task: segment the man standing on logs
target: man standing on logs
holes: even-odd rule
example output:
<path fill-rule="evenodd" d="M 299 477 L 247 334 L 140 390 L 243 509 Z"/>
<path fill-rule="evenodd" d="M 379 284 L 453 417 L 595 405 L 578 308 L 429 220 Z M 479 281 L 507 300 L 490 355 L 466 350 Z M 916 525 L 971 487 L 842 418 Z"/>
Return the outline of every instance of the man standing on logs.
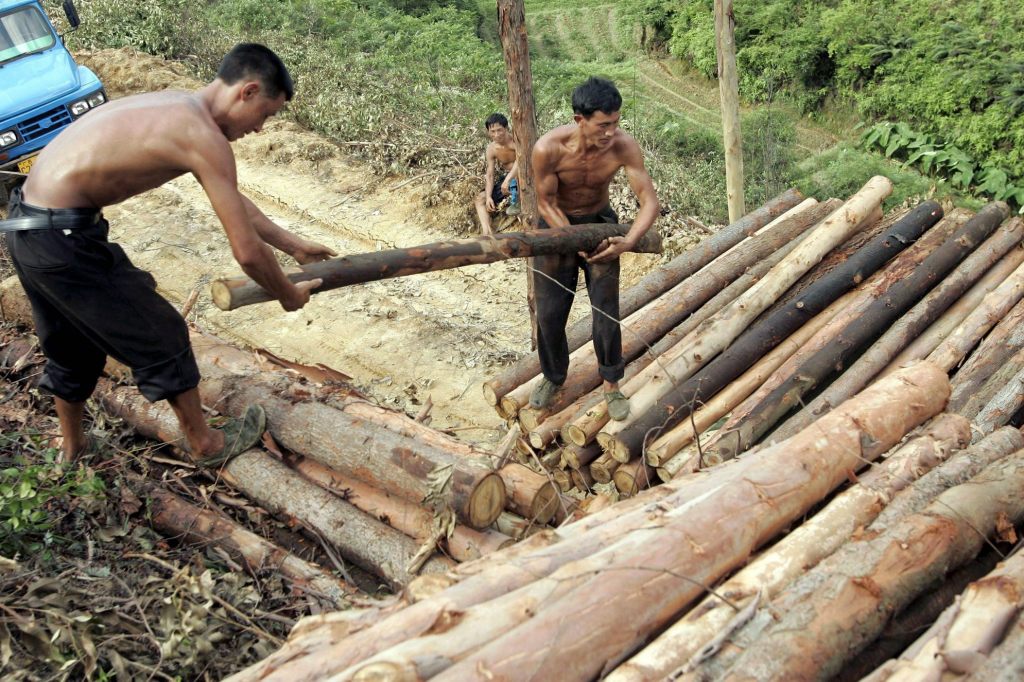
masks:
<path fill-rule="evenodd" d="M 270 245 L 290 254 L 301 264 L 335 255 L 325 246 L 302 239 L 275 224 L 238 191 L 234 156 L 229 143 L 261 128 L 293 96 L 293 81 L 279 57 L 261 44 L 239 44 L 226 55 L 213 82 L 194 93 L 170 92 L 149 93 L 112 102 L 75 121 L 42 151 L 22 189 L 11 194 L 8 220 L 0 222 L 18 275 L 30 301 L 41 346 L 48 361 L 40 386 L 54 395 L 67 459 L 85 451 L 87 443 L 83 422 L 85 402 L 95 388 L 108 354 L 131 368 L 139 390 L 150 401 L 167 399 L 177 416 L 194 459 L 216 465 L 256 443 L 266 425 L 262 407 L 250 405 L 242 419 L 229 421 L 222 429 L 212 429 L 205 421 L 197 388 L 200 378 L 185 322 L 173 306 L 157 293 L 154 277 L 131 264 L 121 247 L 108 241 L 108 225 L 101 210 L 189 172 L 200 182 L 225 230 L 234 257 L 245 272 L 275 296 L 286 311 L 301 309 L 320 280 L 291 284 L 276 261 Z"/>
<path fill-rule="evenodd" d="M 532 153 L 541 229 L 577 224 L 619 221 L 610 204 L 609 185 L 620 168 L 624 168 L 628 182 L 639 202 L 640 208 L 627 235 L 607 238 L 591 253 L 546 256 L 534 258 L 538 353 L 544 378 L 533 392 L 529 403 L 536 408 L 546 408 L 567 376 L 569 355 L 565 329 L 574 296 L 580 267 L 584 272 L 593 313 L 593 339 L 610 418 L 623 421 L 629 414 L 629 402 L 617 386 L 624 373 L 619 315 L 619 255 L 632 249 L 659 216 L 659 206 L 652 180 L 645 168 L 639 144 L 619 127 L 622 97 L 610 81 L 592 77 L 573 91 L 572 99 L 574 124 L 558 127 L 539 138 Z"/>
<path fill-rule="evenodd" d="M 485 126 L 490 142 L 485 149 L 485 188 L 476 198 L 475 205 L 480 222 L 483 235 L 492 235 L 492 230 L 490 214 L 495 212 L 504 197 L 510 197 L 510 205 L 506 212 L 510 215 L 516 215 L 519 211 L 517 197 L 513 195 L 515 189 L 518 167 L 515 144 L 509 131 L 507 118 L 499 113 L 493 113 L 485 120 Z M 497 171 L 505 173 L 496 178 L 496 163 L 502 167 Z"/>

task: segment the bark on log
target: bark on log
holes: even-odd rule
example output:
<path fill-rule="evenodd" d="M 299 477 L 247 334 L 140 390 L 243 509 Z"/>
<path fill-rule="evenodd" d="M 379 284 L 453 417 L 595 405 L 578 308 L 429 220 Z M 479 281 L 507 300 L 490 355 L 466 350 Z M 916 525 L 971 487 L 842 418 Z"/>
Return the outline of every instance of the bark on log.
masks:
<path fill-rule="evenodd" d="M 588 469 L 589 464 L 594 460 L 601 455 L 601 450 L 598 444 L 594 443 L 582 447 L 572 444 L 567 445 L 563 451 L 567 466 L 575 470 Z"/>
<path fill-rule="evenodd" d="M 628 316 L 685 279 L 773 220 L 801 202 L 804 198 L 794 189 L 789 189 L 754 211 L 702 241 L 696 246 L 648 274 L 635 285 L 620 295 L 620 316 Z M 534 377 L 540 372 L 539 356 L 534 352 L 525 356 L 500 375 L 484 384 L 484 395 L 489 404 L 496 406 L 505 394 Z M 571 352 L 584 345 L 591 337 L 592 318 L 587 316 L 572 324 L 567 330 L 568 346 Z"/>
<path fill-rule="evenodd" d="M 129 478 L 127 482 L 136 494 L 150 501 L 150 521 L 160 533 L 192 543 L 204 545 L 211 544 L 223 548 L 256 576 L 267 570 L 278 571 L 301 591 L 305 590 L 340 607 L 348 605 L 352 597 L 362 595 L 357 588 L 334 576 L 321 567 L 306 561 L 248 530 L 227 517 L 211 509 L 200 509 L 150 481 Z"/>
<path fill-rule="evenodd" d="M 693 407 L 707 401 L 839 297 L 860 283 L 907 246 L 915 241 L 942 217 L 942 208 L 935 202 L 924 202 L 805 290 L 799 299 L 757 322 L 743 333 L 718 356 L 680 385 L 672 388 L 630 425 L 609 439 L 609 445 L 601 444 L 619 451 L 619 458 L 638 455 L 666 429 L 673 427 L 689 416 Z"/>
<path fill-rule="evenodd" d="M 879 634 L 889 617 L 952 569 L 971 560 L 1002 522 L 1019 523 L 1024 519 L 1024 497 L 1018 493 L 1024 485 L 1024 451 L 1019 451 L 993 464 L 967 483 L 947 491 L 921 513 L 908 517 L 885 534 L 869 541 L 854 543 L 823 562 L 813 574 L 820 579 L 805 578 L 799 588 L 786 593 L 772 605 L 781 618 L 766 629 L 743 652 L 724 679 L 778 679 L 797 680 L 824 679 L 837 673 L 845 662 L 854 657 Z"/>
<path fill-rule="evenodd" d="M 390 526 L 421 543 L 431 538 L 435 533 L 433 515 L 428 509 L 375 488 L 353 477 L 342 474 L 308 458 L 290 455 L 285 458 L 288 465 L 316 484 L 340 497 L 364 513 Z M 444 538 L 442 545 L 450 556 L 460 562 L 470 561 L 508 545 L 512 542 L 512 538 L 492 530 L 478 531 L 460 524 L 453 527 L 451 536 Z"/>
<path fill-rule="evenodd" d="M 792 376 L 780 385 L 712 450 L 711 461 L 729 459 L 755 443 L 801 401 L 802 397 L 846 365 L 848 359 L 908 310 L 988 237 L 1005 218 L 1008 209 L 1005 204 L 988 204 L 906 276 L 892 281 L 885 292 L 871 303 L 858 318 L 845 328 L 835 341 L 808 358 Z M 772 438 L 785 439 L 799 429 L 790 429 Z"/>
<path fill-rule="evenodd" d="M 956 412 L 973 420 L 981 411 L 1006 384 L 1010 382 L 1024 363 L 1024 347 L 1004 361 L 969 398 Z"/>
<path fill-rule="evenodd" d="M 1004 639 L 987 658 L 986 662 L 969 678 L 974 682 L 1018 682 L 1024 678 L 1024 618 L 1018 617 L 1011 627 Z"/>
<path fill-rule="evenodd" d="M 593 492 L 593 487 L 596 482 L 588 467 L 581 469 L 569 469 L 570 476 L 576 489 L 588 494 Z"/>
<path fill-rule="evenodd" d="M 1014 219 L 1005 224 L 916 305 L 889 329 L 823 392 L 805 406 L 799 413 L 788 420 L 777 430 L 778 438 L 796 432 L 864 387 L 901 351 L 933 322 L 990 268 L 1013 247 L 1019 244 L 1024 232 L 1024 220 Z M 952 397 L 948 411 L 957 412 Z M 953 381 L 953 396 L 957 396 L 957 382 Z M 1020 336 L 1024 345 L 1024 330 Z"/>
<path fill-rule="evenodd" d="M 1009 558 L 988 575 L 971 585 L 939 618 L 937 622 L 904 653 L 866 678 L 865 682 L 922 682 L 926 680 L 943 679 L 948 673 L 957 676 L 968 675 L 979 669 L 993 650 L 1002 640 L 1024 607 L 1024 553 L 1019 553 Z"/>
<path fill-rule="evenodd" d="M 1024 249 L 1013 249 L 994 266 L 952 306 L 922 334 L 905 348 L 878 376 L 882 377 L 925 358 L 938 347 L 967 316 L 978 307 L 986 296 L 997 289 L 1024 261 Z"/>
<path fill-rule="evenodd" d="M 608 437 L 615 436 L 645 413 L 675 385 L 689 378 L 733 341 L 752 321 L 826 254 L 845 240 L 862 221 L 891 191 L 891 181 L 876 175 L 840 209 L 823 221 L 785 258 L 761 280 L 727 307 L 704 322 L 669 352 L 663 354 L 647 382 L 630 396 L 631 416 L 624 421 L 610 423 L 601 431 Z"/>
<path fill-rule="evenodd" d="M 977 413 L 981 403 L 972 410 L 961 412 L 973 401 L 976 394 L 993 374 L 1024 347 L 1024 301 L 1021 301 L 993 328 L 954 376 L 952 380 L 953 389 L 948 410 L 970 417 Z"/>
<path fill-rule="evenodd" d="M 834 211 L 839 201 L 809 206 L 804 210 L 753 236 L 642 308 L 622 320 L 622 356 L 627 363 L 636 358 L 730 284 L 745 271 L 795 240 Z M 599 366 L 593 344 L 586 344 L 572 353 L 566 380 L 558 391 L 552 411 L 556 411 L 600 384 Z M 509 413 L 527 403 L 530 394 L 544 377 L 539 374 L 501 398 L 502 412 Z"/>
<path fill-rule="evenodd" d="M 737 609 L 742 609 L 759 596 L 765 602 L 773 598 L 794 579 L 834 551 L 874 518 L 895 494 L 970 441 L 970 423 L 958 415 L 941 414 L 922 427 L 921 433 L 896 450 L 889 458 L 858 479 L 856 484 L 716 589 L 728 602 L 711 594 L 656 640 L 606 678 L 607 682 L 638 682 L 669 677 L 688 662 L 727 625 Z"/>
<path fill-rule="evenodd" d="M 539 231 L 497 234 L 341 257 L 301 266 L 298 271 L 290 270 L 286 274 L 292 283 L 321 279 L 324 283 L 312 292 L 317 293 L 355 284 L 503 260 L 564 253 L 589 252 L 610 236 L 624 236 L 631 226 L 600 223 L 568 226 Z M 213 301 L 221 310 L 230 311 L 246 305 L 276 300 L 249 277 L 240 276 L 215 280 L 210 287 Z M 661 235 L 652 229 L 640 240 L 632 251 L 643 253 L 661 253 Z"/>

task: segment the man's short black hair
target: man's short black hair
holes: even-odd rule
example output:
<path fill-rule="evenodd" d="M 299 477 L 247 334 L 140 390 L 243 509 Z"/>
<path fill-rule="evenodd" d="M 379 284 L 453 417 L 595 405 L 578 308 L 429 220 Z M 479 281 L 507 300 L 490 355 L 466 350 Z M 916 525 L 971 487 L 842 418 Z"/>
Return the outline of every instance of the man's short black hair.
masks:
<path fill-rule="evenodd" d="M 507 129 L 510 127 L 507 119 L 502 113 L 493 113 L 487 117 L 485 121 L 485 129 L 489 130 L 492 125 L 496 123 L 501 125 Z"/>
<path fill-rule="evenodd" d="M 574 113 L 589 117 L 598 110 L 608 115 L 619 111 L 622 103 L 622 97 L 613 83 L 609 80 L 597 77 L 590 77 L 587 81 L 575 88 L 572 94 L 572 104 Z"/>
<path fill-rule="evenodd" d="M 265 96 L 275 99 L 284 93 L 286 101 L 290 101 L 294 94 L 294 84 L 291 76 L 281 59 L 270 49 L 260 44 L 252 43 L 240 43 L 230 50 L 223 59 L 217 71 L 217 77 L 230 86 L 245 78 L 251 78 L 260 82 Z"/>

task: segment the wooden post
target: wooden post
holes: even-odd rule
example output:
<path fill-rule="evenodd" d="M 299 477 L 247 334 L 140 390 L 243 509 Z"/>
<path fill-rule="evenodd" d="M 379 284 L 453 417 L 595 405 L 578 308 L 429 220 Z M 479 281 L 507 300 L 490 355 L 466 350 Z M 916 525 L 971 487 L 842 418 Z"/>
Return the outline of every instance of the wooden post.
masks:
<path fill-rule="evenodd" d="M 505 59 L 509 101 L 509 110 L 519 166 L 518 179 L 521 213 L 520 219 L 528 230 L 537 229 L 538 214 L 531 154 L 537 139 L 536 121 L 531 68 L 526 30 L 524 0 L 497 0 L 498 31 Z M 535 349 L 537 333 L 533 270 L 533 258 L 527 260 L 527 291 L 532 333 L 531 349 Z"/>
<path fill-rule="evenodd" d="M 715 0 L 714 5 L 717 59 L 723 126 L 723 140 L 725 156 L 728 205 L 730 222 L 734 221 L 744 214 L 743 168 L 738 95 L 738 79 L 736 67 L 734 32 L 735 24 L 732 0 Z"/>

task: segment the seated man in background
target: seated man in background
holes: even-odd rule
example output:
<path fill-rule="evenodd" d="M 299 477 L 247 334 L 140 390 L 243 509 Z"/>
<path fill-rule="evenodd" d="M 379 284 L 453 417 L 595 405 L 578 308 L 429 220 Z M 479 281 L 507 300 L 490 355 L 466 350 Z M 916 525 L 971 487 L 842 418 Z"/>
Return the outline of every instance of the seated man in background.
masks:
<path fill-rule="evenodd" d="M 484 122 L 490 142 L 485 149 L 485 188 L 476 198 L 475 205 L 481 226 L 481 234 L 486 235 L 492 234 L 491 215 L 506 196 L 511 196 L 511 204 L 507 212 L 508 216 L 519 213 L 518 198 L 515 193 L 518 167 L 515 144 L 509 131 L 507 118 L 499 113 L 492 113 Z M 500 165 L 496 178 L 496 164 Z"/>

